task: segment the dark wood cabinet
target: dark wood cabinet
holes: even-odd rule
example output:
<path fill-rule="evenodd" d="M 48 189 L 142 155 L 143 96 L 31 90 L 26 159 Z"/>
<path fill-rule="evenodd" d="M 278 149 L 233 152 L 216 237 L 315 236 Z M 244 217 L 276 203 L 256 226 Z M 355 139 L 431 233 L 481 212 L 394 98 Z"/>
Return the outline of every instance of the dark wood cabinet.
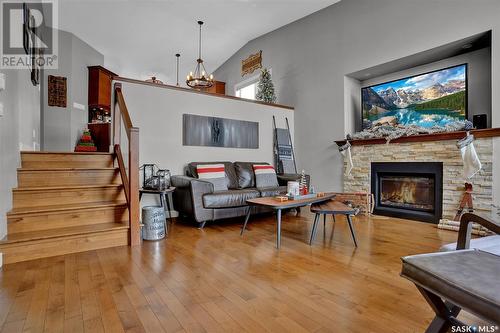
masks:
<path fill-rule="evenodd" d="M 226 95 L 225 88 L 225 82 L 217 81 L 215 81 L 213 86 L 209 88 L 205 89 L 203 89 L 204 92 L 220 94 Z"/>
<path fill-rule="evenodd" d="M 89 66 L 88 93 L 89 116 L 90 119 L 92 117 L 92 111 L 100 110 L 105 113 L 109 113 L 111 110 L 111 105 L 112 79 L 118 75 L 114 73 L 101 66 Z M 92 122 L 92 119 L 88 120 Z"/>
<path fill-rule="evenodd" d="M 111 123 L 88 123 L 88 127 L 91 133 L 91 136 L 97 148 L 97 152 L 109 152 L 111 143 Z"/>

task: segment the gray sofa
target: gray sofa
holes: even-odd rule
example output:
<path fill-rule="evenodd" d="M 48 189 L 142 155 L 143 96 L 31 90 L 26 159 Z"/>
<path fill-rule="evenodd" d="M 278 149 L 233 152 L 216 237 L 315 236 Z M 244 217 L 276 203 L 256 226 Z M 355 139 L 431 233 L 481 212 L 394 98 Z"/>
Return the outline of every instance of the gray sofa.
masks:
<path fill-rule="evenodd" d="M 273 196 L 286 192 L 286 185 L 289 180 L 298 180 L 301 175 L 295 174 L 278 175 L 278 181 L 280 186 L 276 187 L 256 188 L 253 168 L 253 164 L 269 164 L 264 162 L 190 162 L 185 169 L 185 175 L 180 175 L 172 176 L 172 186 L 176 187 L 173 197 L 174 208 L 182 216 L 190 218 L 198 223 L 202 229 L 207 221 L 211 221 L 242 216 L 246 214 L 247 209 L 246 200 L 254 198 Z M 214 187 L 212 183 L 198 178 L 196 167 L 200 164 L 224 164 L 228 191 L 214 191 Z M 271 211 L 261 208 L 257 208 L 253 207 L 253 213 L 261 213 Z M 309 183 L 309 175 L 307 179 Z"/>

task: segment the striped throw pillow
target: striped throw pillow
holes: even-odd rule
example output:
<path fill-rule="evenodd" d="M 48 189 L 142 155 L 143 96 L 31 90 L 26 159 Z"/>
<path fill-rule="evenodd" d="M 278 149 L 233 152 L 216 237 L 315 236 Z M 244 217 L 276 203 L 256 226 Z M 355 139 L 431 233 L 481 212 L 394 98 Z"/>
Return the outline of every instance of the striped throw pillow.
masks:
<path fill-rule="evenodd" d="M 224 164 L 207 164 L 205 165 L 197 165 L 197 171 L 199 179 L 202 179 L 212 183 L 214 186 L 214 191 L 219 191 L 228 190 L 225 174 L 225 169 Z"/>
<path fill-rule="evenodd" d="M 276 174 L 274 167 L 270 165 L 258 164 L 254 164 L 253 167 L 255 175 L 256 185 L 257 188 L 271 187 L 275 187 L 279 186 Z"/>

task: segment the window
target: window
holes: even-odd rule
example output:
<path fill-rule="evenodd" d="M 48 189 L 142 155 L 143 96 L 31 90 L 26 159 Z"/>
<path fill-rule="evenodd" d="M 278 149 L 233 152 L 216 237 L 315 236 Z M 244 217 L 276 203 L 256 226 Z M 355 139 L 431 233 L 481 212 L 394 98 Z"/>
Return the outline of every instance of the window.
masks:
<path fill-rule="evenodd" d="M 258 83 L 260 79 L 260 74 L 257 74 L 239 83 L 234 86 L 235 92 L 235 96 L 237 97 L 254 100 L 256 99 L 257 89 Z M 272 70 L 273 69 L 269 68 L 269 72 L 270 72 L 272 76 Z"/>
<path fill-rule="evenodd" d="M 254 82 L 249 84 L 241 86 L 238 88 L 236 88 L 235 93 L 236 97 L 244 98 L 249 99 L 255 100 L 255 98 L 257 91 L 257 86 L 258 82 Z"/>

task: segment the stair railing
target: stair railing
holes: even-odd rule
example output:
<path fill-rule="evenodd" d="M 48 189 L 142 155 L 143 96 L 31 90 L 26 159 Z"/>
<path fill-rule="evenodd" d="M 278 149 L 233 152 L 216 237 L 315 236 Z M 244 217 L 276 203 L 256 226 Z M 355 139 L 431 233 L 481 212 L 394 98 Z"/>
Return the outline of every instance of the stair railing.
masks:
<path fill-rule="evenodd" d="M 113 118 L 113 135 L 114 153 L 116 157 L 122 180 L 129 211 L 130 237 L 129 241 L 130 245 L 139 245 L 141 240 L 140 232 L 139 211 L 140 207 L 139 202 L 139 128 L 133 126 L 125 101 L 122 91 L 122 86 L 119 82 L 114 84 L 115 100 Z M 127 169 L 122 152 L 121 131 L 123 124 L 128 141 L 128 155 L 125 156 L 128 163 Z"/>

